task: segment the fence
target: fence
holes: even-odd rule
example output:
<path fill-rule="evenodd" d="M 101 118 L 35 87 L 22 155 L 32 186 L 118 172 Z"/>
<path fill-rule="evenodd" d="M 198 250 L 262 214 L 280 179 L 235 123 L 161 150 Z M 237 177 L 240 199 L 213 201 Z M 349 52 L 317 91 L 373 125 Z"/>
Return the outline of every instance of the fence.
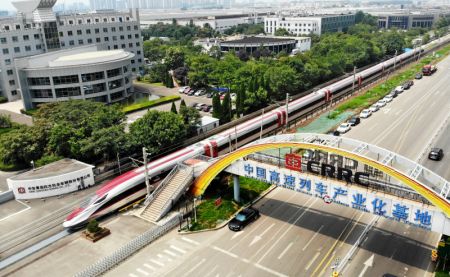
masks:
<path fill-rule="evenodd" d="M 181 219 L 179 214 L 178 214 L 168 221 L 162 226 L 158 226 L 145 232 L 123 246 L 114 252 L 110 255 L 103 258 L 98 261 L 75 275 L 75 277 L 91 277 L 98 276 L 106 272 L 135 253 L 142 248 L 146 246 L 179 224 Z"/>

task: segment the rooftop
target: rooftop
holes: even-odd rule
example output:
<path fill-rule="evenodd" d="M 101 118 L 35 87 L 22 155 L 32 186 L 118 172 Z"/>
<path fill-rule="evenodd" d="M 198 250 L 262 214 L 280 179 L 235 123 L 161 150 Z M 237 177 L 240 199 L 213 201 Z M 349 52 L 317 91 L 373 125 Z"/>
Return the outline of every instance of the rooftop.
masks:
<path fill-rule="evenodd" d="M 105 62 L 110 62 L 115 60 L 119 60 L 131 57 L 132 54 L 121 49 L 119 50 L 114 50 L 94 51 L 75 54 L 63 56 L 56 58 L 55 60 L 49 61 L 49 67 L 71 66 L 78 65 L 82 65 L 95 64 Z"/>
<path fill-rule="evenodd" d="M 64 159 L 57 161 L 38 168 L 34 170 L 30 170 L 21 174 L 8 178 L 14 180 L 28 180 L 48 178 L 48 177 L 57 176 L 77 171 L 87 168 L 94 168 L 94 166 L 72 159 Z"/>
<path fill-rule="evenodd" d="M 248 36 L 250 37 L 246 37 L 239 39 L 235 40 L 231 40 L 222 42 L 222 44 L 232 43 L 235 44 L 249 44 L 262 43 L 260 44 L 266 43 L 270 43 L 287 42 L 295 40 L 291 38 L 280 38 L 268 37 L 264 37 Z"/>

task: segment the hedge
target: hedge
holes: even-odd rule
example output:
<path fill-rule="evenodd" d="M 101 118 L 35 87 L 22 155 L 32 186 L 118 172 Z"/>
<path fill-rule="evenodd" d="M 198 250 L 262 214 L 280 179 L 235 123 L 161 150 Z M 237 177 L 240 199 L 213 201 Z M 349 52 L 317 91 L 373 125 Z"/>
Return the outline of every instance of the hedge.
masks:
<path fill-rule="evenodd" d="M 0 103 L 5 103 L 9 100 L 5 97 L 3 96 L 0 96 Z"/>
<path fill-rule="evenodd" d="M 182 98 L 181 97 L 177 95 L 171 95 L 173 96 L 168 96 L 153 100 L 149 100 L 144 102 L 137 103 L 126 106 L 122 109 L 124 113 L 129 113 L 140 110 L 156 106 L 167 103 L 170 103 L 178 100 Z"/>

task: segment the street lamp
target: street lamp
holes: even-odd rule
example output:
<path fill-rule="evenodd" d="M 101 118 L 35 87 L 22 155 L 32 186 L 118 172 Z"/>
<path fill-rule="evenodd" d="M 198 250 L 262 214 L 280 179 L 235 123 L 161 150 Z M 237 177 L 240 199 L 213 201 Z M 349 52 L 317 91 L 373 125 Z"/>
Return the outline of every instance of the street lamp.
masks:
<path fill-rule="evenodd" d="M 150 187 L 148 173 L 148 162 L 147 157 L 151 155 L 151 153 L 147 153 L 147 148 L 143 147 L 142 149 L 143 153 L 144 164 L 145 172 L 145 180 L 147 191 L 147 198 L 146 196 L 147 200 L 150 195 Z"/>
<path fill-rule="evenodd" d="M 35 164 L 33 160 L 29 163 L 32 165 L 33 171 L 35 170 Z"/>

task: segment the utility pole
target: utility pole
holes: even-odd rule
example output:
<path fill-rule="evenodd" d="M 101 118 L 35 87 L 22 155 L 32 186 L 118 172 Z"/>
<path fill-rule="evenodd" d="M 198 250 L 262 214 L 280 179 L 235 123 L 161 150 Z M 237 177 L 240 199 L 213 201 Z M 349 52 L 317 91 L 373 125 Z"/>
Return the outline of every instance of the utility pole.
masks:
<path fill-rule="evenodd" d="M 353 82 L 352 89 L 352 93 L 354 93 L 355 86 L 356 76 L 356 66 L 354 66 L 353 75 Z"/>
<path fill-rule="evenodd" d="M 396 64 L 397 50 L 395 50 L 394 61 L 394 72 L 396 69 Z"/>
<path fill-rule="evenodd" d="M 289 93 L 286 93 L 286 134 L 288 131 L 288 120 L 289 118 L 288 119 L 289 115 L 288 109 L 289 101 Z"/>
<path fill-rule="evenodd" d="M 264 107 L 262 110 L 261 119 L 260 134 L 260 140 L 262 139 L 263 125 L 264 111 Z"/>
<path fill-rule="evenodd" d="M 143 154 L 144 163 L 145 173 L 145 182 L 147 190 L 147 199 L 150 195 L 150 187 L 148 173 L 148 166 L 147 155 L 150 155 L 150 153 L 147 153 L 147 149 L 144 147 L 142 148 Z"/>
<path fill-rule="evenodd" d="M 117 159 L 119 172 L 120 176 L 122 174 L 121 171 L 121 167 L 120 163 L 119 152 L 117 152 Z"/>
<path fill-rule="evenodd" d="M 234 128 L 235 130 L 235 150 L 239 149 L 238 148 L 238 141 L 237 130 L 237 126 L 236 124 Z"/>

